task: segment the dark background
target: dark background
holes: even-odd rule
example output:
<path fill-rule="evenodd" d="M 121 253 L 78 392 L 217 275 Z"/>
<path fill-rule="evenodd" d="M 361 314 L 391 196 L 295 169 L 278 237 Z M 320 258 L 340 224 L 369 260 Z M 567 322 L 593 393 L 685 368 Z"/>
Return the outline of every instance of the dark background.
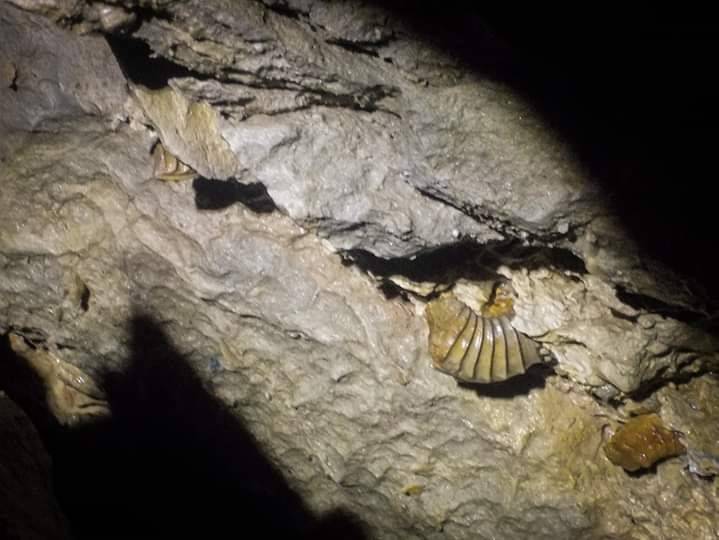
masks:
<path fill-rule="evenodd" d="M 546 9 L 528 8 L 517 2 L 508 7 L 487 6 L 480 2 L 454 2 L 450 0 L 437 4 L 421 3 L 409 10 L 404 2 L 391 2 L 396 14 L 412 22 L 418 31 L 445 49 L 464 59 L 477 73 L 509 84 L 527 98 L 545 119 L 549 128 L 554 129 L 572 146 L 604 188 L 622 221 L 646 253 L 680 272 L 695 278 L 714 299 L 719 298 L 715 263 L 718 244 L 716 240 L 717 126 L 716 74 L 719 30 L 716 19 L 687 5 L 622 8 L 608 6 Z"/>

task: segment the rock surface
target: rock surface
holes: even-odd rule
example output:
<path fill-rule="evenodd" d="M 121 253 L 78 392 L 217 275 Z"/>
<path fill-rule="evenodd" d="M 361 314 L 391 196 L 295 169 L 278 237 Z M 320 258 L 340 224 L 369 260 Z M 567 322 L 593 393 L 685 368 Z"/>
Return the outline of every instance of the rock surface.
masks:
<path fill-rule="evenodd" d="M 2 392 L 0 392 L 0 531 L 7 540 L 34 539 L 60 540 L 70 538 L 64 519 L 52 492 L 51 471 L 51 460 L 38 435 L 37 431 L 28 417 L 19 407 Z"/>
<path fill-rule="evenodd" d="M 0 46 L 0 328 L 55 347 L 66 361 L 98 380 L 108 370 L 122 370 L 132 350 L 128 324 L 138 314 L 152 315 L 214 394 L 243 419 L 264 450 L 315 512 L 341 506 L 355 513 L 377 538 L 710 538 L 719 527 L 715 470 L 717 439 L 690 436 L 687 459 L 660 463 L 655 473 L 631 478 L 602 455 L 603 429 L 614 410 L 589 394 L 616 401 L 678 376 L 696 377 L 718 366 L 717 339 L 697 326 L 629 300 L 650 297 L 683 313 L 700 311 L 697 299 L 677 276 L 645 259 L 611 215 L 594 181 L 536 113 L 506 86 L 482 78 L 455 57 L 432 46 L 397 17 L 374 6 L 351 2 L 158 2 L 142 9 L 130 0 L 112 3 L 119 21 L 137 12 L 137 24 L 126 27 L 94 16 L 103 4 L 16 1 L 0 5 Z M 497 279 L 509 279 L 516 293 L 514 326 L 546 346 L 556 359 L 556 376 L 530 375 L 524 385 L 466 388 L 430 368 L 425 317 L 421 283 L 461 282 L 465 295 L 477 301 Z M 263 213 L 230 201 L 214 210 L 199 210 L 200 183 L 166 183 L 153 179 L 151 149 L 159 138 L 167 149 L 215 185 L 264 185 L 277 210 Z M 662 387 L 660 412 L 673 430 L 702 432 L 692 410 L 714 411 L 712 391 Z M 458 260 L 432 258 L 427 251 L 458 245 Z M 114 32 L 119 28 L 133 33 L 112 35 L 113 48 L 91 30 Z M 387 287 L 390 275 L 403 276 L 406 290 Z M 706 375 L 691 383 L 716 389 L 716 381 Z M 159 88 L 148 72 L 167 76 Z"/>

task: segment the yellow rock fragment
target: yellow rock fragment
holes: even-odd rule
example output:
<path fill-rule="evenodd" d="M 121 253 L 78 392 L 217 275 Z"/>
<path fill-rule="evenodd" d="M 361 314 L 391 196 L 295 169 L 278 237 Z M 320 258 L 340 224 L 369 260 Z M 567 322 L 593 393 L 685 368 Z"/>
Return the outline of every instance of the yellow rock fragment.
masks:
<path fill-rule="evenodd" d="M 665 427 L 661 419 L 655 414 L 645 414 L 631 419 L 612 436 L 604 447 L 605 454 L 611 462 L 631 472 L 650 467 L 657 462 L 664 459 L 684 454 L 687 450 L 680 441 L 677 433 Z"/>

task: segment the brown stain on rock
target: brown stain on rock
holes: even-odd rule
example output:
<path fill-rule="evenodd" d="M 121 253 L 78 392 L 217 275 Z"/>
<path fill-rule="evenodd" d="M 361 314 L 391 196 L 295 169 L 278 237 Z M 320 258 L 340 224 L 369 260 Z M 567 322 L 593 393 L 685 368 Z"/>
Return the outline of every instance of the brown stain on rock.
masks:
<path fill-rule="evenodd" d="M 686 449 L 679 439 L 677 432 L 671 430 L 665 427 L 660 417 L 655 414 L 646 414 L 631 419 L 612 436 L 604 447 L 605 454 L 611 462 L 631 472 L 647 468 L 664 459 L 681 455 L 685 453 Z"/>

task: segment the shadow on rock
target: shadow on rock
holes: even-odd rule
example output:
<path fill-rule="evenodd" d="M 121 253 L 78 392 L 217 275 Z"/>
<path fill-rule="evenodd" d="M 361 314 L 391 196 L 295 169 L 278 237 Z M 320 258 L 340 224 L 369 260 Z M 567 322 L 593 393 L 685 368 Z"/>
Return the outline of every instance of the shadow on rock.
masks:
<path fill-rule="evenodd" d="M 536 364 L 530 367 L 528 371 L 521 375 L 513 377 L 504 381 L 487 384 L 481 384 L 459 383 L 461 387 L 474 390 L 480 396 L 501 399 L 511 399 L 517 396 L 529 394 L 532 390 L 544 388 L 546 384 L 546 378 L 554 373 L 553 367 L 555 363 L 548 363 L 544 364 Z"/>
<path fill-rule="evenodd" d="M 65 428 L 52 422 L 47 411 L 28 411 L 40 430 L 53 459 L 55 492 L 76 538 L 268 538 L 338 538 L 361 539 L 366 537 L 360 522 L 346 511 L 338 510 L 318 519 L 310 513 L 299 496 L 291 490 L 281 474 L 262 453 L 253 437 L 223 405 L 206 391 L 188 363 L 173 347 L 156 322 L 143 316 L 132 320 L 132 356 L 125 371 L 107 375 L 101 383 L 106 391 L 113 417 L 74 428 Z M 37 403 L 38 399 L 21 399 L 18 403 Z"/>

